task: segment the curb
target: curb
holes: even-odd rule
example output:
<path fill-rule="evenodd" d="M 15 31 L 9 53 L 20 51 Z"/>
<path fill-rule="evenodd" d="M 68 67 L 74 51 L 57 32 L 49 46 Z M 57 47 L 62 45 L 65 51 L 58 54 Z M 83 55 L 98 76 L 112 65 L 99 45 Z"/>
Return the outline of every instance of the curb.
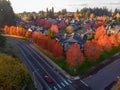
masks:
<path fill-rule="evenodd" d="M 60 67 L 56 64 L 49 58 L 42 52 L 38 49 L 36 48 L 40 48 L 34 43 L 30 45 L 32 46 L 31 47 L 35 49 L 37 52 L 38 50 L 38 54 L 39 52 L 42 57 L 42 58 L 46 58 L 44 59 L 54 67 L 51 68 L 53 68 L 58 71 L 59 71 L 59 74 L 61 74 L 65 76 L 67 78 L 73 80 L 77 80 L 81 78 L 78 76 L 74 77 L 70 75 L 66 72 Z"/>
<path fill-rule="evenodd" d="M 95 74 L 100 70 L 113 62 L 117 60 L 115 58 L 119 56 L 120 54 L 120 52 L 119 52 L 115 54 L 114 55 L 107 59 L 104 59 L 106 60 L 100 63 L 100 64 L 95 67 L 93 67 L 90 69 L 85 73 L 81 75 L 79 75 L 81 79 L 83 79 L 91 75 L 94 75 Z M 111 60 L 114 59 L 116 60 Z"/>

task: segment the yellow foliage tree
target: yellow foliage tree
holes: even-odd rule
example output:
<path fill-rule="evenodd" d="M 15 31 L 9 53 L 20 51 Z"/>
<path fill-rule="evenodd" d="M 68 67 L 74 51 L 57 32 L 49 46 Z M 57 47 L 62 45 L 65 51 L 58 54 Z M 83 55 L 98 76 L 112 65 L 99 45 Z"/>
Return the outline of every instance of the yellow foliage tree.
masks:
<path fill-rule="evenodd" d="M 90 15 L 90 19 L 93 19 L 94 18 L 94 14 L 92 12 Z"/>
<path fill-rule="evenodd" d="M 23 85 L 27 82 L 28 76 L 28 72 L 25 68 L 23 64 L 22 64 L 16 59 L 10 56 L 4 54 L 0 54 L 0 90 L 20 90 Z"/>
<path fill-rule="evenodd" d="M 118 77 L 118 81 L 116 86 L 116 90 L 120 90 L 120 77 Z"/>
<path fill-rule="evenodd" d="M 118 12 L 115 16 L 117 19 L 120 18 L 120 14 Z"/>
<path fill-rule="evenodd" d="M 71 33 L 73 32 L 73 27 L 71 26 L 67 26 L 66 28 L 66 32 Z"/>

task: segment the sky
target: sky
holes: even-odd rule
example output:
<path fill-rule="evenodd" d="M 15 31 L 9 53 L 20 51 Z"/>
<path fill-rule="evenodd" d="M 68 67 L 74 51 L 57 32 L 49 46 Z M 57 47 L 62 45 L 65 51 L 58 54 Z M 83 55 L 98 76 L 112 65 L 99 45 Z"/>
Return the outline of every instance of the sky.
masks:
<path fill-rule="evenodd" d="M 25 12 L 23 11 L 29 12 L 33 12 L 33 11 L 37 12 L 42 10 L 46 11 L 46 8 L 51 9 L 53 6 L 55 11 L 55 12 L 60 11 L 62 9 L 66 8 L 68 12 L 69 11 L 76 11 L 77 9 L 79 10 L 85 7 L 89 7 L 87 8 L 92 7 L 90 8 L 99 7 L 107 7 L 110 11 L 110 9 L 114 10 L 116 8 L 120 9 L 120 0 L 8 0 L 10 1 L 14 11 L 16 13 Z"/>

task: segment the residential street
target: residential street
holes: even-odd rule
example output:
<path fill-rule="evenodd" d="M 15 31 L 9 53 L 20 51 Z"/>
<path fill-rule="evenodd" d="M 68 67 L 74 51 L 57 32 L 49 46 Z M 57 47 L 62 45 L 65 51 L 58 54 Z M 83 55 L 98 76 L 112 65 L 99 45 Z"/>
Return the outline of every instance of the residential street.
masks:
<path fill-rule="evenodd" d="M 97 72 L 97 73 L 88 77 L 84 79 L 82 80 L 89 85 L 92 89 L 93 90 L 104 90 L 105 86 L 106 87 L 114 81 L 117 80 L 117 76 L 119 76 L 120 74 L 120 55 L 116 55 L 115 57 L 117 58 L 112 60 L 116 60 L 115 61 L 105 67 Z"/>

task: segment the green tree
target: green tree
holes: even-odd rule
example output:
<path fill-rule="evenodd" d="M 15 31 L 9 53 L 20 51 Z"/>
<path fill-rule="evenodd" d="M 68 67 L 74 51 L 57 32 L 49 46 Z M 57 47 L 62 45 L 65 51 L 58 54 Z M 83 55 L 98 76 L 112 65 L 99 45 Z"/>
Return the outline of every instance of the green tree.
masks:
<path fill-rule="evenodd" d="M 15 20 L 15 15 L 11 6 L 11 5 L 10 1 L 4 0 L 0 0 L 0 26 L 3 27 L 5 25 L 13 25 Z"/>

